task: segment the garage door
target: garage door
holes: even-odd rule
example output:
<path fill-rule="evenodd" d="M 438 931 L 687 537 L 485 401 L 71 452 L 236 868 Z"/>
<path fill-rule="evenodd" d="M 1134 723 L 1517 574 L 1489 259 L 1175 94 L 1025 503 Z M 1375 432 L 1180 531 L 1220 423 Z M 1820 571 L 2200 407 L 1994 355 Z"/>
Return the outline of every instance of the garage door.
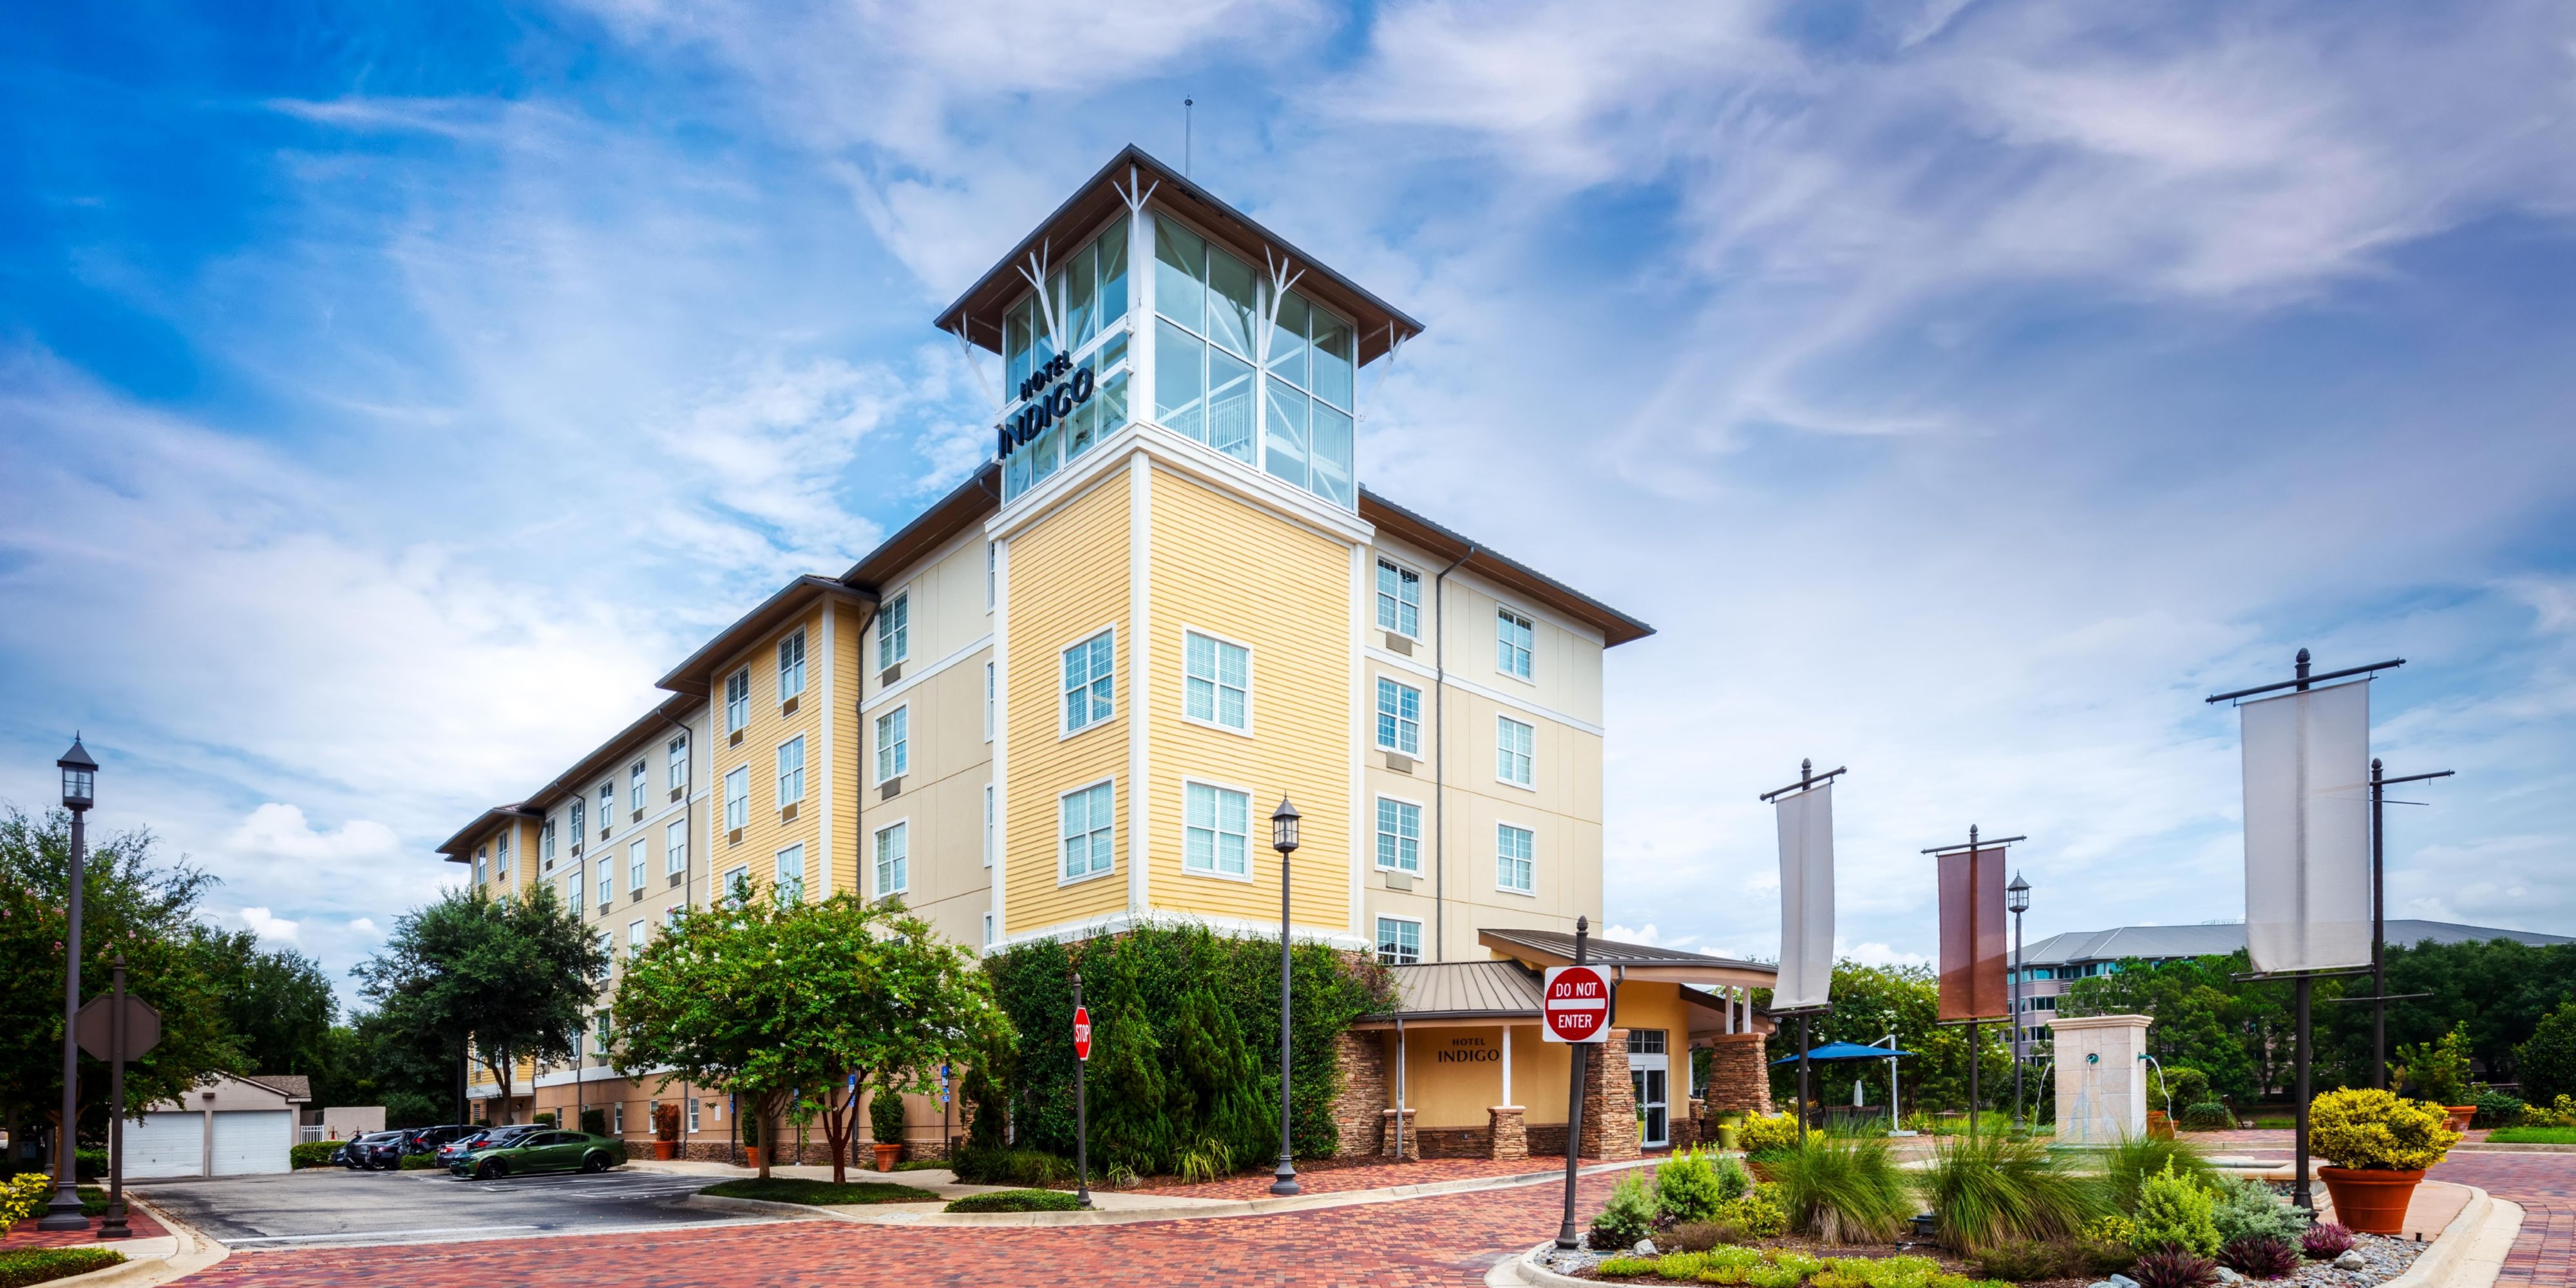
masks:
<path fill-rule="evenodd" d="M 234 1175 L 256 1173 L 282 1173 L 290 1170 L 289 1148 L 292 1141 L 292 1110 L 262 1111 L 237 1110 L 214 1112 L 212 1171 L 213 1175 Z"/>
<path fill-rule="evenodd" d="M 124 1129 L 125 1175 L 135 1178 L 195 1176 L 203 1174 L 204 1146 L 204 1115 L 198 1112 L 156 1112 L 147 1114 L 140 1123 L 129 1122 Z"/>

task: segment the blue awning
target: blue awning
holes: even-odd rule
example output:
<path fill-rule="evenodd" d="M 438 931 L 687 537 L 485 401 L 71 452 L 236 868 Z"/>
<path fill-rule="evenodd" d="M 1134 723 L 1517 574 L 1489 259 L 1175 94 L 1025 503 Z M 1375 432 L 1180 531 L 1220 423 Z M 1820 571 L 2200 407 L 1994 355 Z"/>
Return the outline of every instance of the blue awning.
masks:
<path fill-rule="evenodd" d="M 1917 1053 L 1839 1041 L 1813 1048 L 1806 1054 L 1809 1061 L 1822 1061 L 1876 1059 L 1911 1056 Z M 1774 1065 L 1795 1063 L 1799 1057 L 1793 1054 L 1773 1060 Z"/>

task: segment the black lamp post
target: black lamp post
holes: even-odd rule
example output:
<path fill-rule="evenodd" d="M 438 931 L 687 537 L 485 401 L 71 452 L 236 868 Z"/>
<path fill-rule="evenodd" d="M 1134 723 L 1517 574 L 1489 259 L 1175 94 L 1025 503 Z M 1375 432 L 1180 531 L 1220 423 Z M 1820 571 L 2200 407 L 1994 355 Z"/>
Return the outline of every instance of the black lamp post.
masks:
<path fill-rule="evenodd" d="M 1281 1126 L 1280 1154 L 1270 1194 L 1286 1196 L 1302 1193 L 1292 1161 L 1290 1098 L 1292 1062 L 1290 902 L 1289 857 L 1299 844 L 1298 829 L 1299 815 L 1285 795 L 1271 818 L 1273 826 L 1273 848 L 1280 854 L 1282 907 L 1281 922 L 1280 1074 Z"/>
<path fill-rule="evenodd" d="M 2026 1060 L 2024 1044 L 2027 1027 L 2023 1003 L 2025 966 L 2023 956 L 2023 916 L 2030 904 L 2030 885 L 2017 870 L 2007 888 L 2009 909 L 2014 918 L 2014 944 L 2011 1001 L 2014 1014 L 2011 1048 L 2014 1061 L 2014 1134 L 2025 1134 L 2029 1129 L 2023 1120 L 2023 1067 Z"/>
<path fill-rule="evenodd" d="M 68 923 L 64 942 L 67 960 L 61 1118 L 54 1140 L 56 1189 L 38 1229 L 48 1231 L 89 1229 L 76 1189 L 77 1075 L 78 1052 L 76 1026 L 80 1000 L 86 811 L 93 803 L 97 765 L 76 735 L 74 744 L 57 762 L 62 778 L 62 803 L 71 813 L 71 845 L 68 874 Z"/>

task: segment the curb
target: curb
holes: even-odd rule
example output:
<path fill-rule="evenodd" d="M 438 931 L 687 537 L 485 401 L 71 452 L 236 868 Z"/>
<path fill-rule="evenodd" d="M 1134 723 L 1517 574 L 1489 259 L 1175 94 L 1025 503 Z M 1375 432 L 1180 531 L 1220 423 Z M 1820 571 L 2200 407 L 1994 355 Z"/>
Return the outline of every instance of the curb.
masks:
<path fill-rule="evenodd" d="M 104 1288 L 109 1285 L 153 1285 L 172 1281 L 222 1262 L 232 1250 L 173 1217 L 167 1210 L 141 1200 L 131 1189 L 124 1195 L 129 1206 L 145 1210 L 176 1239 L 181 1247 L 166 1256 L 134 1257 L 120 1264 L 48 1282 L 57 1284 Z"/>
<path fill-rule="evenodd" d="M 1551 1238 L 1524 1252 L 1507 1258 L 1490 1269 L 1482 1282 L 1489 1288 L 1597 1288 L 1602 1281 L 1582 1279 L 1557 1273 L 1537 1265 L 1533 1259 L 1556 1246 Z"/>

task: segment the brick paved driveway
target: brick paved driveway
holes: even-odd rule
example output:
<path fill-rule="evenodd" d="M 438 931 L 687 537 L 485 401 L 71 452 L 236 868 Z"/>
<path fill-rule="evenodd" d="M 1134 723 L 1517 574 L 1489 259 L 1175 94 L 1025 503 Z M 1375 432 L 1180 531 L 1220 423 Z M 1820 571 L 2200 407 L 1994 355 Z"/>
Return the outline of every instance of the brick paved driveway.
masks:
<path fill-rule="evenodd" d="M 2576 1284 L 2576 1153 L 2480 1153 L 2454 1154 L 2427 1175 L 2431 1178 L 2479 1186 L 2495 1196 L 2512 1200 L 2525 1208 L 2524 1223 L 2497 1279 L 2495 1288 L 2548 1288 Z"/>

